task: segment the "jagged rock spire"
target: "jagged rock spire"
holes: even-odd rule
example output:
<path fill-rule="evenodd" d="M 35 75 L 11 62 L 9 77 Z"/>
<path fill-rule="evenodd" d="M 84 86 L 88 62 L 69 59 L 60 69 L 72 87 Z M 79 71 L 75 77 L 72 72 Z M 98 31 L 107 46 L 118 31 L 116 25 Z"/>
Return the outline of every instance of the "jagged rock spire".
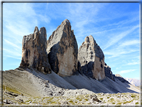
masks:
<path fill-rule="evenodd" d="M 104 67 L 104 56 L 103 52 L 94 39 L 92 35 L 88 36 L 85 39 L 85 40 L 80 47 L 78 53 L 78 59 L 81 67 L 80 71 L 84 74 L 90 77 L 94 78 L 98 80 L 101 80 L 105 78 Z"/>
<path fill-rule="evenodd" d="M 44 27 L 40 28 L 40 30 L 39 32 L 37 25 L 34 30 L 34 33 L 29 35 L 27 35 L 23 37 L 22 48 L 22 60 L 20 66 L 21 67 L 29 67 L 27 68 L 31 67 L 36 69 L 44 73 L 49 73 L 51 72 L 51 68 L 49 63 L 48 60 L 48 56 L 46 50 L 47 45 L 46 30 Z"/>
<path fill-rule="evenodd" d="M 47 52 L 49 55 L 49 60 L 52 70 L 61 76 L 70 76 L 75 72 L 77 71 L 77 63 L 78 47 L 75 36 L 72 30 L 71 31 L 71 26 L 69 21 L 70 20 L 66 19 L 61 23 L 61 25 L 57 27 L 57 28 L 52 34 L 49 38 L 47 42 Z"/>

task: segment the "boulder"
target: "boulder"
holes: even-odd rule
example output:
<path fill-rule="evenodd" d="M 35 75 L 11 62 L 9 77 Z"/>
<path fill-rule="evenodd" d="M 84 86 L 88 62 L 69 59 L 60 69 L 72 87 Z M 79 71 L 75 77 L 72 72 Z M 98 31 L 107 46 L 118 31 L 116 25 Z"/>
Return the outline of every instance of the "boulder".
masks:
<path fill-rule="evenodd" d="M 52 34 L 49 38 L 47 42 L 48 48 L 47 46 L 47 51 L 49 58 L 49 62 L 53 71 L 59 75 L 64 77 L 65 76 L 70 76 L 75 72 L 77 71 L 78 67 L 78 57 L 77 59 L 78 51 L 78 47 L 77 43 L 73 30 L 71 30 L 71 26 L 69 20 L 67 20 L 67 19 L 63 21 L 60 26 L 57 27 L 57 28 Z"/>
<path fill-rule="evenodd" d="M 48 56 L 46 51 L 47 45 L 47 40 L 46 29 L 44 27 L 40 28 L 40 32 L 38 29 L 38 27 L 35 27 L 34 32 L 33 34 L 27 35 L 23 37 L 22 46 L 22 60 L 20 66 L 20 67 L 25 68 L 29 68 L 31 67 L 36 69 L 44 73 L 49 73 L 51 72 L 51 68 L 48 60 Z"/>
<path fill-rule="evenodd" d="M 114 81 L 115 81 L 114 78 L 114 76 L 111 70 L 111 67 L 109 66 L 105 63 L 104 68 L 106 78 L 107 77 L 113 80 Z"/>
<path fill-rule="evenodd" d="M 92 35 L 88 36 L 85 39 L 85 40 L 80 47 L 78 52 L 78 56 L 79 64 L 81 67 L 80 72 L 88 76 L 96 79 L 97 80 L 101 80 L 105 78 L 104 67 L 104 56 L 103 52 L 94 39 Z"/>

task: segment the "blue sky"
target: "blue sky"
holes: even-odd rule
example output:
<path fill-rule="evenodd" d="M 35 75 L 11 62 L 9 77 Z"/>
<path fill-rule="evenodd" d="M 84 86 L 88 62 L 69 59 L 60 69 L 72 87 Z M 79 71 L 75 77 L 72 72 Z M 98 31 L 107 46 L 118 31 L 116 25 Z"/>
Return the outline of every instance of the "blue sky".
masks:
<path fill-rule="evenodd" d="M 70 20 L 72 28 L 76 37 L 78 44 L 78 49 L 86 37 L 87 36 L 92 35 L 103 51 L 105 55 L 105 62 L 111 67 L 113 74 L 119 74 L 126 78 L 134 78 L 139 79 L 140 77 L 140 30 L 139 26 L 140 22 L 139 17 L 139 3 L 16 3 L 18 4 L 12 3 L 4 3 L 3 6 L 3 70 L 15 69 L 20 65 L 22 52 L 22 40 L 23 36 L 28 34 L 33 33 L 35 26 L 41 27 L 45 27 L 47 31 L 47 40 L 54 30 L 60 25 L 63 20 L 68 19 Z"/>

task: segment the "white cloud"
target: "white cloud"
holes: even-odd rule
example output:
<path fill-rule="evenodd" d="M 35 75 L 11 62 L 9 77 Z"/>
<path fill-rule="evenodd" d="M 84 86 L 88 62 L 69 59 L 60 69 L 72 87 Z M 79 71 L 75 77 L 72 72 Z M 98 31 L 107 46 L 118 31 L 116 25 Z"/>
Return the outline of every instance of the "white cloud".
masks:
<path fill-rule="evenodd" d="M 139 62 L 131 62 L 126 65 L 136 65 L 141 63 Z"/>
<path fill-rule="evenodd" d="M 136 29 L 139 28 L 139 25 L 135 25 L 137 26 L 134 26 L 130 29 L 121 33 L 118 35 L 111 38 L 108 42 L 109 43 L 105 43 L 107 44 L 104 49 L 104 50 L 113 45 L 126 36 L 132 32 Z"/>
<path fill-rule="evenodd" d="M 11 42 L 5 39 L 4 40 L 8 45 L 12 46 L 21 50 L 21 47 L 20 47 L 14 43 Z"/>
<path fill-rule="evenodd" d="M 27 34 L 33 33 L 34 29 L 34 27 L 39 25 L 39 22 L 49 23 L 50 19 L 46 16 L 42 14 L 38 13 L 37 12 L 34 8 L 34 5 L 31 3 L 4 3 L 3 6 L 3 37 L 4 41 L 3 43 L 4 49 L 3 49 L 5 54 L 2 55 L 5 57 L 11 57 L 16 58 L 16 55 L 19 60 L 21 58 L 22 44 L 22 39 L 24 35 L 29 35 Z"/>
<path fill-rule="evenodd" d="M 19 51 L 16 51 L 3 48 L 3 52 L 5 53 L 5 52 L 7 53 L 3 55 L 6 56 L 6 55 L 9 56 L 13 56 L 20 57 L 21 59 L 21 55 Z"/>
<path fill-rule="evenodd" d="M 139 51 L 139 47 L 136 47 L 137 46 L 139 46 L 140 41 L 138 40 L 127 40 L 125 41 L 120 43 L 120 45 L 118 45 L 108 50 L 109 49 L 105 50 L 104 49 L 104 54 L 107 55 L 109 55 L 108 59 L 109 58 L 120 57 L 120 56 L 129 54 L 129 55 L 135 52 L 138 52 L 139 54 L 140 49 Z M 135 46 L 135 47 L 135 48 L 131 48 L 131 46 Z M 138 63 L 134 63 L 132 64 L 136 64 Z"/>
<path fill-rule="evenodd" d="M 68 11 L 69 13 L 67 17 L 65 13 L 65 15 L 72 23 L 72 29 L 74 29 L 74 32 L 78 41 L 78 43 L 79 45 L 77 46 L 80 46 L 85 38 L 85 36 L 88 36 L 93 34 L 94 32 L 94 27 L 95 29 L 94 25 L 97 21 L 97 16 L 99 13 L 107 4 L 100 4 L 94 3 L 96 4 L 89 3 L 85 4 L 87 3 L 78 3 L 74 4 L 70 3 L 69 6 L 68 10 L 70 11 Z M 85 27 L 89 25 L 90 25 L 89 27 Z"/>
<path fill-rule="evenodd" d="M 131 40 L 123 42 L 120 46 L 123 47 L 133 45 L 139 45 L 140 41 L 138 40 Z"/>
<path fill-rule="evenodd" d="M 130 70 L 126 70 L 120 71 L 120 75 L 121 74 L 132 72 L 136 70 L 134 69 Z"/>
<path fill-rule="evenodd" d="M 110 50 L 104 51 L 105 56 L 106 55 L 107 55 L 111 56 L 107 58 L 109 58 L 120 57 L 121 55 L 130 54 L 134 52 L 139 52 L 139 49 L 126 49 L 128 50 L 124 49 L 114 49 L 116 50 L 112 49 Z"/>
<path fill-rule="evenodd" d="M 38 25 L 37 16 L 31 4 L 23 3 L 8 3 L 7 5 L 7 3 L 3 5 L 3 20 L 4 30 L 6 29 L 11 31 L 13 33 L 17 35 L 19 35 L 23 36 L 23 33 L 30 33 L 31 31 L 31 26 L 33 26 Z"/>
<path fill-rule="evenodd" d="M 85 38 L 85 36 L 87 36 L 91 34 L 94 29 L 90 27 L 95 25 L 93 24 L 97 22 L 97 18 L 96 17 L 98 13 L 99 15 L 99 13 L 107 4 L 90 3 L 68 3 L 63 6 L 55 4 L 52 4 L 48 5 L 47 11 L 48 9 L 48 11 L 53 7 L 51 6 L 55 5 L 53 6 L 57 8 L 54 8 L 51 10 L 52 11 L 47 14 L 54 19 L 59 19 L 57 18 L 61 19 L 62 17 L 63 21 L 65 19 L 69 19 L 71 23 L 72 28 L 74 31 L 74 33 L 77 39 L 78 44 L 79 44 L 78 46 L 82 43 Z M 91 25 L 91 26 L 86 28 L 87 25 Z M 92 29 L 89 29 L 90 28 Z"/>
<path fill-rule="evenodd" d="M 21 60 L 21 57 L 19 57 L 12 55 L 5 55 L 5 57 L 10 58 Z"/>

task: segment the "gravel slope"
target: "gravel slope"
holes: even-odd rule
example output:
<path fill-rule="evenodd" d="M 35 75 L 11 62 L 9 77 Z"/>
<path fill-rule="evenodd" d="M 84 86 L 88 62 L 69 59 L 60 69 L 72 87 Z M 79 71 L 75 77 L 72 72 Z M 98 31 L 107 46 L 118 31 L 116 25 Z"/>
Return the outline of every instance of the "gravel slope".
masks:
<path fill-rule="evenodd" d="M 31 69 L 16 69 L 14 70 L 4 71 L 3 74 L 3 88 L 4 102 L 9 104 L 15 102 L 14 104 L 18 104 L 16 103 L 20 101 L 21 102 L 29 102 L 29 100 L 33 100 L 31 101 L 34 102 L 33 99 L 37 98 L 37 102 L 42 99 L 49 97 L 59 97 L 57 96 L 64 97 L 62 96 L 67 97 L 83 95 L 91 95 L 95 94 L 99 95 L 99 93 L 102 93 L 101 95 L 103 95 L 103 93 L 108 93 L 110 94 L 115 93 L 138 93 L 140 92 L 139 88 L 127 83 L 123 83 L 120 81 L 116 79 L 116 81 L 115 82 L 106 77 L 103 81 L 98 81 L 94 79 L 86 77 L 85 75 L 78 74 L 68 77 L 61 77 L 55 73 L 53 72 L 50 74 L 44 74 L 38 71 Z M 94 104 L 92 100 L 93 99 L 88 99 L 89 101 L 91 100 L 93 104 Z M 135 104 L 138 101 L 134 101 Z M 77 104 L 82 104 L 81 102 Z M 101 103 L 103 104 L 105 104 L 106 103 Z M 21 104 L 21 103 L 17 103 L 19 104 Z M 100 98 L 102 97 L 97 97 Z M 98 102 L 99 103 L 100 105 L 100 102 Z M 26 104 L 28 103 L 23 103 Z M 46 104 L 48 103 L 43 103 Z"/>
<path fill-rule="evenodd" d="M 84 75 L 79 74 L 68 77 L 61 77 L 55 73 L 53 72 L 50 74 L 46 74 L 46 75 L 40 72 L 36 71 L 32 69 L 21 70 L 15 69 L 16 70 L 4 71 L 3 74 L 3 85 L 17 90 L 28 95 L 35 96 L 35 97 L 38 96 L 63 95 L 63 93 L 69 89 L 80 89 L 84 88 L 96 93 L 102 93 L 100 92 L 107 93 L 118 93 L 118 92 L 122 93 L 126 92 L 135 93 L 139 93 L 140 91 L 138 88 L 132 85 L 127 83 L 123 83 L 120 81 L 116 79 L 116 81 L 112 81 L 112 80 L 106 77 L 103 81 L 98 81 L 94 79 L 90 78 L 89 78 Z"/>

